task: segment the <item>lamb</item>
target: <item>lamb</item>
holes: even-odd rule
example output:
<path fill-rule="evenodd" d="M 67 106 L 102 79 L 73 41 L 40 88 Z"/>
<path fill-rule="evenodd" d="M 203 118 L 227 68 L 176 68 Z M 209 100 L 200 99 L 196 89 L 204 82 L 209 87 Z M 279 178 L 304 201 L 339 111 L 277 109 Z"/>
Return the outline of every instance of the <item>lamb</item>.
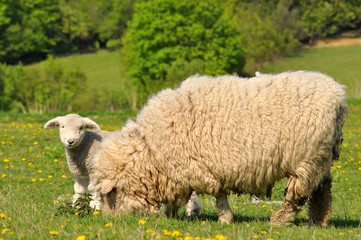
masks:
<path fill-rule="evenodd" d="M 71 173 L 75 175 L 75 180 L 74 189 L 75 193 L 73 196 L 73 204 L 88 191 L 89 182 L 92 172 L 91 160 L 100 147 L 100 143 L 103 137 L 112 133 L 110 132 L 102 131 L 97 123 L 88 118 L 84 118 L 76 114 L 67 114 L 69 115 L 53 118 L 55 119 L 50 120 L 45 124 L 44 129 L 49 129 L 59 127 L 59 133 L 61 141 L 65 148 L 67 161 Z M 195 216 L 200 214 L 201 207 L 196 194 L 194 193 L 189 200 L 187 206 L 187 210 L 188 216 Z M 99 193 L 96 191 L 91 191 L 93 198 L 90 203 L 90 207 L 100 211 L 101 203 Z M 88 131 L 85 129 L 91 129 L 95 131 Z"/>
<path fill-rule="evenodd" d="M 227 200 L 228 191 L 241 194 L 246 193 L 260 197 L 270 194 L 275 182 L 283 178 L 288 177 L 284 203 L 281 209 L 271 216 L 271 225 L 290 225 L 307 200 L 310 224 L 326 226 L 331 213 L 331 171 L 332 161 L 338 159 L 342 135 L 342 127 L 347 117 L 348 113 L 344 86 L 337 83 L 330 77 L 322 73 L 305 71 L 296 71 L 273 75 L 264 74 L 248 79 L 231 76 L 210 77 L 206 76 L 193 76 L 184 81 L 179 88 L 164 90 L 151 98 L 138 115 L 135 122 L 130 121 L 116 134 L 104 138 L 101 149 L 93 159 L 94 176 L 91 180 L 90 188 L 100 191 L 103 213 L 114 215 L 130 214 L 134 212 L 157 213 L 162 203 L 167 203 L 166 216 L 171 217 L 176 216 L 177 210 L 184 205 L 193 191 L 215 196 L 220 223 L 232 223 L 233 214 Z"/>
<path fill-rule="evenodd" d="M 74 189 L 75 193 L 73 196 L 73 203 L 87 192 L 88 192 L 89 179 L 89 175 L 92 171 L 91 160 L 98 149 L 102 138 L 110 132 L 102 131 L 97 123 L 88 118 L 84 118 L 76 114 L 69 114 L 65 116 L 60 116 L 50 120 L 45 124 L 44 129 L 49 129 L 59 127 L 59 131 L 60 139 L 65 148 L 67 161 L 71 173 L 75 175 L 75 180 Z M 96 192 L 92 192 L 92 200 L 89 205 L 96 210 L 100 210 L 101 206 L 100 195 Z M 94 131 L 85 130 L 90 129 Z"/>

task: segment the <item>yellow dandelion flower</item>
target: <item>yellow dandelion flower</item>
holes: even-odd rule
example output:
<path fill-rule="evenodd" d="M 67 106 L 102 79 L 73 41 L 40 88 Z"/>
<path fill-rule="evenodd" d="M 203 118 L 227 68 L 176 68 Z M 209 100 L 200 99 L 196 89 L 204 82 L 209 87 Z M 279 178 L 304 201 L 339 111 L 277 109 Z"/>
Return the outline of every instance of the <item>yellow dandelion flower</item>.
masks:
<path fill-rule="evenodd" d="M 62 178 L 67 178 L 66 175 L 62 175 Z"/>
<path fill-rule="evenodd" d="M 185 239 L 183 240 L 193 240 L 193 237 L 189 236 L 187 236 L 183 238 Z"/>
<path fill-rule="evenodd" d="M 166 229 L 164 229 L 163 232 L 164 235 L 168 235 L 168 236 L 173 234 Z"/>
<path fill-rule="evenodd" d="M 97 210 L 93 212 L 93 215 L 97 215 L 101 212 Z"/>
<path fill-rule="evenodd" d="M 33 179 L 30 180 L 33 182 L 35 182 L 37 180 L 33 178 Z"/>
<path fill-rule="evenodd" d="M 345 178 L 345 181 L 349 181 L 349 178 Z"/>
<path fill-rule="evenodd" d="M 216 240 L 224 240 L 229 239 L 227 237 L 219 234 L 218 233 L 215 237 Z"/>
<path fill-rule="evenodd" d="M 2 178 L 5 178 L 7 175 L 6 174 L 2 174 Z"/>
<path fill-rule="evenodd" d="M 54 162 L 58 162 L 58 159 L 54 159 Z"/>
<path fill-rule="evenodd" d="M 6 219 L 6 215 L 4 213 L 0 213 L 0 218 L 2 219 Z"/>
<path fill-rule="evenodd" d="M 267 231 L 261 231 L 261 234 L 267 234 Z"/>
<path fill-rule="evenodd" d="M 37 145 L 39 143 L 37 142 L 35 140 L 34 145 Z"/>
<path fill-rule="evenodd" d="M 258 239 L 259 237 L 259 235 L 255 234 L 251 237 L 254 239 Z"/>
<path fill-rule="evenodd" d="M 7 163 L 11 160 L 8 159 L 4 159 L 4 162 Z"/>
<path fill-rule="evenodd" d="M 76 240 L 84 240 L 87 238 L 83 235 L 81 236 L 79 236 L 74 239 Z"/>
<path fill-rule="evenodd" d="M 266 208 L 268 206 L 264 204 L 263 206 L 262 204 L 262 208 Z"/>
<path fill-rule="evenodd" d="M 267 240 L 273 240 L 273 238 L 267 238 Z"/>
<path fill-rule="evenodd" d="M 174 237 L 182 236 L 182 233 L 180 232 L 175 230 L 175 231 L 172 232 L 171 236 Z"/>
<path fill-rule="evenodd" d="M 352 231 L 354 230 L 349 230 L 350 233 L 354 232 Z"/>
<path fill-rule="evenodd" d="M 54 235 L 52 236 L 57 235 L 60 233 L 56 231 L 50 231 L 50 233 L 49 231 L 50 235 Z"/>
<path fill-rule="evenodd" d="M 349 191 L 352 191 L 354 189 L 350 188 L 349 187 Z"/>
<path fill-rule="evenodd" d="M 54 177 L 51 175 L 48 176 L 49 180 L 50 179 Z"/>
<path fill-rule="evenodd" d="M 141 218 L 138 222 L 138 224 L 144 225 L 146 222 L 146 220 L 142 219 Z"/>
<path fill-rule="evenodd" d="M 27 159 L 25 158 L 21 158 L 22 161 L 25 161 Z"/>
<path fill-rule="evenodd" d="M 54 203 L 59 203 L 59 200 L 55 200 Z"/>
<path fill-rule="evenodd" d="M 339 235 L 343 236 L 345 234 L 342 232 L 340 232 Z"/>
<path fill-rule="evenodd" d="M 147 229 L 146 232 L 147 233 L 155 233 L 155 231 L 151 229 Z"/>
<path fill-rule="evenodd" d="M 39 178 L 39 181 L 44 181 L 46 179 L 42 178 Z"/>
<path fill-rule="evenodd" d="M 194 240 L 201 240 L 201 238 L 199 237 L 195 237 Z"/>
<path fill-rule="evenodd" d="M 38 173 L 42 173 L 42 170 L 38 170 Z"/>
<path fill-rule="evenodd" d="M 105 223 L 105 227 L 112 227 L 113 225 L 114 224 L 110 222 L 106 224 Z"/>

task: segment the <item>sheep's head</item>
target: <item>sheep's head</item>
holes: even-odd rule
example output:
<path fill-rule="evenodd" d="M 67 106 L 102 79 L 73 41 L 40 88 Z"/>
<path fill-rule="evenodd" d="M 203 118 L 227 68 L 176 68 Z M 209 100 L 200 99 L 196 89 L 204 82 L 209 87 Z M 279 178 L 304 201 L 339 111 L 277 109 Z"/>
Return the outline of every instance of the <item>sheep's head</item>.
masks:
<path fill-rule="evenodd" d="M 101 130 L 98 124 L 88 118 L 83 118 L 76 114 L 67 114 L 69 115 L 57 117 L 49 121 L 45 124 L 44 129 L 49 129 L 59 127 L 59 133 L 61 141 L 64 146 L 69 149 L 77 147 L 82 141 L 85 134 L 86 129 Z"/>

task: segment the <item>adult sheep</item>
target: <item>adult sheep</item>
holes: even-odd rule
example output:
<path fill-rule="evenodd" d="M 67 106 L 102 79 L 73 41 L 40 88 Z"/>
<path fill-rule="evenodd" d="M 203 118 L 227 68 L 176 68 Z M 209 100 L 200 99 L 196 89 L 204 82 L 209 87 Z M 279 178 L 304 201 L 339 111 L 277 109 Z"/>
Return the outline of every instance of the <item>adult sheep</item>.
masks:
<path fill-rule="evenodd" d="M 257 77 L 245 79 L 234 76 L 211 77 L 207 76 L 193 76 L 184 81 L 180 87 L 174 90 L 167 89 L 152 97 L 136 118 L 136 122 L 129 121 L 118 134 L 104 138 L 102 150 L 98 152 L 94 159 L 94 176 L 90 185 L 101 192 L 103 213 L 117 215 L 132 213 L 136 211 L 157 212 L 161 203 L 168 203 L 167 216 L 174 216 L 193 191 L 209 194 L 215 196 L 220 222 L 229 223 L 233 220 L 233 214 L 227 202 L 227 194 L 230 190 L 236 193 L 247 193 L 260 197 L 270 193 L 275 182 L 287 176 L 288 180 L 283 207 L 271 217 L 271 224 L 291 224 L 308 198 L 310 223 L 326 227 L 331 211 L 331 171 L 332 161 L 338 158 L 342 134 L 341 129 L 347 117 L 348 110 L 345 94 L 345 87 L 335 82 L 331 77 L 317 72 L 299 71 L 272 75 L 262 74 Z"/>

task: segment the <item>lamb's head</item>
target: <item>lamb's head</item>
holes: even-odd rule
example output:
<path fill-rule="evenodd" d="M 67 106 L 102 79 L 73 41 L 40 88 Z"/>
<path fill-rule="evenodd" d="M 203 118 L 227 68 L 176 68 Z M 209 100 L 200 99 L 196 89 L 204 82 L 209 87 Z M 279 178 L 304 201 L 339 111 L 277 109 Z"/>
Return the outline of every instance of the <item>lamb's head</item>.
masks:
<path fill-rule="evenodd" d="M 61 141 L 64 146 L 69 149 L 77 147 L 82 141 L 85 134 L 86 129 L 96 130 L 100 131 L 100 128 L 98 124 L 88 118 L 84 118 L 76 114 L 69 114 L 65 116 L 60 116 L 50 120 L 45 124 L 44 129 L 49 129 L 59 127 L 59 133 Z"/>

